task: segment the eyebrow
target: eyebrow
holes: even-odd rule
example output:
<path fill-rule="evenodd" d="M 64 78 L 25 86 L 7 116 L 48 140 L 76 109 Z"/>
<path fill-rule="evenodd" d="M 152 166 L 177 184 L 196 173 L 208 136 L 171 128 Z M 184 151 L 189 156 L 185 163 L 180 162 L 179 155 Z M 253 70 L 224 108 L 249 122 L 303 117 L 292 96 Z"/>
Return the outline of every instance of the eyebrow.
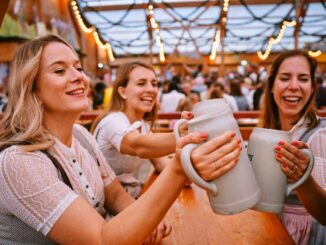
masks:
<path fill-rule="evenodd" d="M 52 67 L 53 65 L 57 65 L 57 64 L 61 65 L 65 65 L 68 63 L 62 60 L 58 60 L 53 62 L 47 67 Z M 75 64 L 73 65 L 80 64 L 82 63 L 78 60 L 76 60 L 72 63 Z"/>

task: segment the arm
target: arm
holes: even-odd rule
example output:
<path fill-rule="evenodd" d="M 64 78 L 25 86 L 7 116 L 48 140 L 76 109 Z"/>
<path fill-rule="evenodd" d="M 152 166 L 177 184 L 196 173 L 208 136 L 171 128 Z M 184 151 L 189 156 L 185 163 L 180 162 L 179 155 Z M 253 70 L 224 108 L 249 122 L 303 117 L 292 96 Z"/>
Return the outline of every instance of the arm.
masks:
<path fill-rule="evenodd" d="M 163 157 L 151 159 L 151 161 L 153 165 L 156 172 L 161 173 L 166 166 L 168 165 L 171 160 L 168 156 L 165 156 Z"/>
<path fill-rule="evenodd" d="M 178 141 L 176 155 L 168 166 L 164 170 L 153 184 L 137 201 L 133 202 L 109 222 L 105 222 L 97 212 L 90 207 L 84 199 L 79 198 L 70 205 L 52 228 L 49 234 L 51 238 L 61 244 L 118 244 L 139 244 L 147 238 L 160 222 L 179 194 L 187 179 L 180 165 L 180 152 L 183 145 L 190 143 L 200 143 L 206 139 L 207 135 L 193 133 L 182 138 Z M 232 168 L 236 163 L 239 156 L 239 147 L 229 132 L 201 145 L 194 150 L 192 155 L 194 163 L 200 175 L 206 179 L 211 178 L 217 178 Z M 217 161 L 220 162 L 218 170 L 213 163 Z M 165 193 L 163 199 L 161 193 Z M 150 216 L 148 212 L 150 209 Z"/>
<path fill-rule="evenodd" d="M 162 133 L 142 134 L 137 131 L 133 131 L 124 136 L 121 143 L 120 150 L 122 154 L 126 154 L 143 158 L 155 158 L 170 154 L 174 152 L 176 144 L 174 134 L 172 133 Z"/>
<path fill-rule="evenodd" d="M 318 222 L 325 226 L 326 224 L 326 218 L 325 214 L 326 206 L 326 191 L 317 184 L 311 175 L 303 184 L 296 189 L 296 192 L 300 200 L 305 207 L 312 216 L 316 218 Z"/>

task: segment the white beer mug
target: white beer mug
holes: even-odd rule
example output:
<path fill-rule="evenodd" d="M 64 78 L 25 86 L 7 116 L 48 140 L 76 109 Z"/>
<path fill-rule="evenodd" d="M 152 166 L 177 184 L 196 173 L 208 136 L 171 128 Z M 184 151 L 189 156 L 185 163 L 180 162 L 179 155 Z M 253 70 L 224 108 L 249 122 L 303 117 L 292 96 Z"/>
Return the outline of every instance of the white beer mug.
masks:
<path fill-rule="evenodd" d="M 181 150 L 181 160 L 182 166 L 187 176 L 197 185 L 207 190 L 210 204 L 214 212 L 220 214 L 235 214 L 251 208 L 257 204 L 260 199 L 260 191 L 248 157 L 245 151 L 242 151 L 238 162 L 235 167 L 224 175 L 212 181 L 208 182 L 202 179 L 194 169 L 190 159 L 190 153 L 198 144 L 188 144 Z M 204 132 L 208 134 L 208 139 L 221 135 L 227 131 L 234 131 L 239 138 L 241 136 L 237 122 L 234 117 L 231 109 L 224 99 L 213 99 L 200 102 L 194 105 L 194 118 L 188 121 L 188 128 L 189 132 Z M 179 132 L 179 126 L 188 120 L 182 119 L 177 121 L 174 128 L 174 132 L 177 139 L 180 137 Z"/>
<path fill-rule="evenodd" d="M 254 128 L 254 129 L 249 138 L 248 151 L 248 155 L 251 161 L 252 166 L 261 191 L 261 200 L 253 209 L 261 211 L 276 213 L 281 213 L 283 209 L 285 198 L 292 191 L 304 182 L 310 174 L 313 168 L 314 160 L 312 153 L 307 149 L 302 149 L 300 150 L 310 158 L 310 163 L 302 177 L 294 183 L 287 183 L 287 177 L 283 172 L 279 163 L 275 157 L 274 149 L 278 144 L 279 140 L 290 143 L 292 139 L 290 132 L 278 130 L 261 128 Z"/>

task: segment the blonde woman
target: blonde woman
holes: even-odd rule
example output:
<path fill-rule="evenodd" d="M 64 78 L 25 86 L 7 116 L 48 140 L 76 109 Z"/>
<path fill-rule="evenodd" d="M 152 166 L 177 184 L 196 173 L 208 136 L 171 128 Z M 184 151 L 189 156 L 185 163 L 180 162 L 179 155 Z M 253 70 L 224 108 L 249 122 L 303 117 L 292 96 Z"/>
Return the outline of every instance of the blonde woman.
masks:
<path fill-rule="evenodd" d="M 93 137 L 83 128 L 74 124 L 80 113 L 88 108 L 88 97 L 89 82 L 84 73 L 77 55 L 70 45 L 57 36 L 49 35 L 25 43 L 17 52 L 12 62 L 10 82 L 10 93 L 8 107 L 0 124 L 0 244 L 142 244 L 156 244 L 169 234 L 171 227 L 161 221 L 168 209 L 177 197 L 187 179 L 180 165 L 180 149 L 187 143 L 202 143 L 208 137 L 203 133 L 194 133 L 181 138 L 176 145 L 176 155 L 148 191 L 136 201 L 128 195 L 122 187 L 100 151 Z M 233 167 L 239 154 L 239 148 L 232 132 L 228 132 L 201 145 L 191 153 L 194 165 L 201 176 L 206 179 L 217 178 Z M 107 210 L 118 214 L 108 222 L 104 220 Z"/>

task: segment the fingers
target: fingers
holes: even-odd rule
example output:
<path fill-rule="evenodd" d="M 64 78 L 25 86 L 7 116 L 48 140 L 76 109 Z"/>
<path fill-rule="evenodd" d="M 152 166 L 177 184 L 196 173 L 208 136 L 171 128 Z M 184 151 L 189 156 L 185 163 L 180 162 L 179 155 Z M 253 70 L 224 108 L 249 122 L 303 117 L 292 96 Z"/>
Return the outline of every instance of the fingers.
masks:
<path fill-rule="evenodd" d="M 297 181 L 302 176 L 306 169 L 309 163 L 309 157 L 298 149 L 307 148 L 306 144 L 303 144 L 305 143 L 299 141 L 295 141 L 290 144 L 286 143 L 287 142 L 280 141 L 278 145 L 274 149 L 276 153 L 275 157 L 281 164 L 281 168 L 286 175 L 287 175 L 289 183 L 290 182 Z"/>
<path fill-rule="evenodd" d="M 182 111 L 181 114 L 181 118 L 184 119 L 190 120 L 191 119 L 194 117 L 193 113 L 189 111 Z"/>
<path fill-rule="evenodd" d="M 179 150 L 181 150 L 185 145 L 193 143 L 194 144 L 199 144 L 206 140 L 208 136 L 206 133 L 191 133 L 185 136 L 180 138 L 177 142 L 176 148 Z"/>
<path fill-rule="evenodd" d="M 224 135 L 224 139 L 218 139 L 214 142 L 214 140 L 209 141 L 196 148 L 192 153 L 191 157 L 194 167 L 204 180 L 208 181 L 219 177 L 234 167 L 238 160 L 240 156 L 242 148 L 241 144 L 241 140 L 238 138 L 234 138 L 234 135 L 228 133 Z M 206 144 L 208 143 L 215 145 L 212 149 L 210 144 Z M 209 147 L 211 149 L 205 149 Z M 213 141 L 214 143 L 211 143 Z"/>

